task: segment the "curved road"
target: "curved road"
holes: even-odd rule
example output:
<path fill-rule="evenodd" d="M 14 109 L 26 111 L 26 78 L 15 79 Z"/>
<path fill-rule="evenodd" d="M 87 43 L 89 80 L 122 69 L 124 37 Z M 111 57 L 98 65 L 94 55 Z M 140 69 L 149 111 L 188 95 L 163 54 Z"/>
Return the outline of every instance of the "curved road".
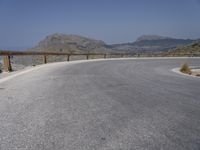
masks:
<path fill-rule="evenodd" d="M 5 150 L 107 150 L 200 150 L 200 78 L 194 78 L 174 73 L 170 70 L 186 62 L 196 67 L 200 65 L 200 59 L 187 59 L 128 59 L 122 60 L 90 61 L 82 63 L 77 62 L 52 64 L 44 65 L 7 81 L 0 83 L 0 149 Z"/>

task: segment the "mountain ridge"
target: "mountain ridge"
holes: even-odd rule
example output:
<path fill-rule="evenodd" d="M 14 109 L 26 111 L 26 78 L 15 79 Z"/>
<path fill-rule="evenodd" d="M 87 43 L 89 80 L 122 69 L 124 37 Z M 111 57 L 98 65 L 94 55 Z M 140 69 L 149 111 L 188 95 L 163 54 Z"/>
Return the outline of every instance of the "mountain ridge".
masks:
<path fill-rule="evenodd" d="M 136 41 L 127 43 L 113 44 L 108 44 L 101 40 L 98 40 L 78 35 L 70 34 L 55 33 L 45 37 L 43 40 L 38 43 L 38 45 L 28 50 L 45 51 L 66 52 L 82 53 L 85 52 L 148 52 L 167 51 L 176 48 L 176 47 L 191 44 L 197 40 L 187 39 L 178 39 L 167 37 L 155 35 L 144 35 L 139 37 Z"/>

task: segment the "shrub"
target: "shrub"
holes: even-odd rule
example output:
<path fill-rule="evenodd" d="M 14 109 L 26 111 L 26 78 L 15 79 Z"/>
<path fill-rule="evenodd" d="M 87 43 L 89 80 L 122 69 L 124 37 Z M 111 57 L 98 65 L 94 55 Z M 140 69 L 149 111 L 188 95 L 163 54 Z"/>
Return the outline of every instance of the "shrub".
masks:
<path fill-rule="evenodd" d="M 186 63 L 182 65 L 180 71 L 187 74 L 191 74 L 192 72 L 187 63 Z"/>

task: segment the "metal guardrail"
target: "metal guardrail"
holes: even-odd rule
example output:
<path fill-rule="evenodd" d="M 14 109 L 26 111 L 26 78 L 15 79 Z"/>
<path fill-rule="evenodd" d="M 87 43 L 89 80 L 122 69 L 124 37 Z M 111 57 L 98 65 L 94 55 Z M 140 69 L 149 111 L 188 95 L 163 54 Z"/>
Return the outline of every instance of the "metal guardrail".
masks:
<path fill-rule="evenodd" d="M 180 56 L 196 57 L 200 57 L 200 53 L 178 53 L 166 52 L 148 53 L 72 53 L 54 52 L 46 52 L 28 51 L 8 51 L 0 50 L 0 56 L 3 56 L 3 66 L 4 70 L 8 72 L 12 71 L 11 60 L 11 56 L 33 56 L 37 55 L 39 56 L 43 56 L 43 63 L 46 64 L 47 62 L 47 56 L 51 56 L 49 55 L 56 56 L 67 56 L 67 61 L 70 61 L 70 56 L 86 56 L 86 59 L 89 59 L 89 56 L 103 56 L 106 60 L 107 56 L 111 56 L 109 58 L 112 56 L 118 56 L 121 58 L 125 56 L 145 57 L 157 57 Z"/>

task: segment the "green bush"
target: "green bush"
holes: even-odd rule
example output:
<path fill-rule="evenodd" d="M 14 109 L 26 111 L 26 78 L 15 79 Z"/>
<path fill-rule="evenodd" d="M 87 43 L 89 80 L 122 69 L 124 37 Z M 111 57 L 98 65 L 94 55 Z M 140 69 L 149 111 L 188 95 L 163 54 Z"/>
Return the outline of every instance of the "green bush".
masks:
<path fill-rule="evenodd" d="M 192 72 L 187 63 L 186 63 L 182 65 L 180 71 L 187 74 L 191 74 Z"/>

